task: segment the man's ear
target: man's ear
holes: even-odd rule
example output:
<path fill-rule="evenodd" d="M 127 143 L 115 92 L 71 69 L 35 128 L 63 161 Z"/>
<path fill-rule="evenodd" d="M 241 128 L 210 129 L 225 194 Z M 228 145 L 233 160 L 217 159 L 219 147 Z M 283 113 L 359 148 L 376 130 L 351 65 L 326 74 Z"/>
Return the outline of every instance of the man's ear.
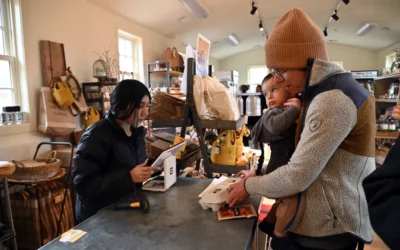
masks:
<path fill-rule="evenodd" d="M 296 93 L 290 93 L 289 91 L 289 95 L 291 99 L 292 98 L 296 97 Z"/>

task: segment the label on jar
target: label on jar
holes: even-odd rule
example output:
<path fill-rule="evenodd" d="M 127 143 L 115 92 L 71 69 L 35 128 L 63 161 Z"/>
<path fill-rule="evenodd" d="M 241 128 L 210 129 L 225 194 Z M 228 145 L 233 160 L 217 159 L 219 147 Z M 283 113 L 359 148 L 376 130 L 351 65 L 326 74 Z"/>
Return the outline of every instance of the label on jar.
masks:
<path fill-rule="evenodd" d="M 11 124 L 15 122 L 15 114 L 10 112 L 8 113 L 6 113 L 6 122 L 9 124 Z"/>
<path fill-rule="evenodd" d="M 7 124 L 7 120 L 6 113 L 0 113 L 0 125 L 6 125 Z"/>
<path fill-rule="evenodd" d="M 389 128 L 389 127 L 388 123 L 383 123 L 381 124 L 380 125 L 380 130 L 388 130 Z"/>

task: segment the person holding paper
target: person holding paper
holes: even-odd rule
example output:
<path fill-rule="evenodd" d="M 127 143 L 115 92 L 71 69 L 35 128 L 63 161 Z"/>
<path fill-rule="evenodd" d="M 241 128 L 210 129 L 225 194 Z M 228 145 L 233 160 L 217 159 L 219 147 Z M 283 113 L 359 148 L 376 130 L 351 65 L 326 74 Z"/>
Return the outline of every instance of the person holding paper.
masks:
<path fill-rule="evenodd" d="M 76 201 L 76 217 L 80 222 L 88 218 L 93 215 L 99 210 L 118 200 L 125 194 L 133 191 L 136 186 L 140 187 L 142 182 L 146 181 L 151 175 L 155 168 L 146 166 L 147 162 L 144 137 L 146 132 L 144 127 L 140 125 L 148 115 L 148 107 L 150 103 L 150 93 L 144 84 L 136 80 L 123 80 L 116 87 L 111 96 L 111 104 L 110 111 L 105 118 L 93 124 L 87 128 L 79 142 L 74 160 L 73 177 L 73 184 L 77 194 Z"/>

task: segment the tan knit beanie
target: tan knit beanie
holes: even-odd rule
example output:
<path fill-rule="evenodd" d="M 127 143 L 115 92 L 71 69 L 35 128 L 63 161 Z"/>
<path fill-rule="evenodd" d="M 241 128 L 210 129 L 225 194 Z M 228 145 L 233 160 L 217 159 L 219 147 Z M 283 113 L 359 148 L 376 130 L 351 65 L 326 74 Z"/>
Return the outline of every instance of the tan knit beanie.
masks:
<path fill-rule="evenodd" d="M 327 53 L 326 44 L 323 39 L 322 32 L 318 27 L 308 16 L 304 11 L 298 8 L 293 8 L 284 15 L 277 23 L 273 29 L 265 45 L 265 56 L 266 64 L 269 69 L 294 69 L 305 68 L 307 64 L 307 59 L 310 57 L 323 60 L 328 61 L 328 57 Z"/>

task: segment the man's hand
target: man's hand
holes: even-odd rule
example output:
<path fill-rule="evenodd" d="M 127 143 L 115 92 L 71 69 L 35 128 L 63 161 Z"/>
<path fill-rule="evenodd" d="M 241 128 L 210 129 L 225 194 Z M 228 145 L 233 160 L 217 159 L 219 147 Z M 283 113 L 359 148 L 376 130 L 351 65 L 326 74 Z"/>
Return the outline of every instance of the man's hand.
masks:
<path fill-rule="evenodd" d="M 250 195 L 246 192 L 244 184 L 244 180 L 242 180 L 238 182 L 229 186 L 228 190 L 229 194 L 226 200 L 226 203 L 231 207 L 235 206 L 236 204 L 241 202 L 248 198 L 249 196 Z"/>
<path fill-rule="evenodd" d="M 300 99 L 296 98 L 292 98 L 288 100 L 286 101 L 288 102 L 284 103 L 285 108 L 286 107 L 294 106 L 300 110 L 301 110 L 302 106 L 302 103 Z"/>
<path fill-rule="evenodd" d="M 249 177 L 255 177 L 256 175 L 256 174 L 255 170 L 244 170 L 240 171 L 237 175 L 238 178 L 245 179 Z"/>
<path fill-rule="evenodd" d="M 138 165 L 131 170 L 130 173 L 132 181 L 136 183 L 141 183 L 145 181 L 150 178 L 152 173 L 157 169 L 156 167 L 152 167 L 146 166 L 147 162 L 147 160 L 143 163 Z"/>

